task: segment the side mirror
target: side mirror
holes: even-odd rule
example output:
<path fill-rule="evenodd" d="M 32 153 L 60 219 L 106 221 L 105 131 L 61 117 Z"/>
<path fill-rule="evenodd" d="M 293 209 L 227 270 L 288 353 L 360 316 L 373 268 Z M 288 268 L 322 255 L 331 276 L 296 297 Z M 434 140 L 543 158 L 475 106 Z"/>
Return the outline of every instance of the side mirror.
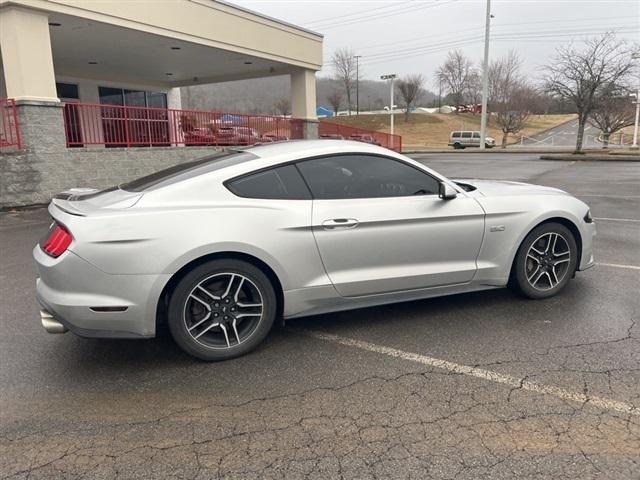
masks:
<path fill-rule="evenodd" d="M 457 197 L 457 192 L 453 187 L 448 184 L 442 181 L 439 185 L 439 197 L 444 200 L 448 200 L 453 199 Z"/>

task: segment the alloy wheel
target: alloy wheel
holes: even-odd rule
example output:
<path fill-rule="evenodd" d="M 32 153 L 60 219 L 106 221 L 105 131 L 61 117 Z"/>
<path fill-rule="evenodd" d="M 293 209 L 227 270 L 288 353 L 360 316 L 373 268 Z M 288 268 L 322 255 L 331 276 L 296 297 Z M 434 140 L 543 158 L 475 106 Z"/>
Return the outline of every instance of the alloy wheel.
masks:
<path fill-rule="evenodd" d="M 571 259 L 571 249 L 568 242 L 561 234 L 554 232 L 548 232 L 538 237 L 531 245 L 528 250 L 525 265 L 525 275 L 528 282 L 534 289 L 541 291 L 551 290 L 561 283 L 568 273 Z"/>
<path fill-rule="evenodd" d="M 226 272 L 210 276 L 199 282 L 190 292 L 185 302 L 183 314 L 184 324 L 189 335 L 197 342 L 206 347 L 216 349 L 228 349 L 241 344 L 247 340 L 256 329 L 262 318 L 264 308 L 262 295 L 256 284 L 247 277 L 238 273 Z"/>

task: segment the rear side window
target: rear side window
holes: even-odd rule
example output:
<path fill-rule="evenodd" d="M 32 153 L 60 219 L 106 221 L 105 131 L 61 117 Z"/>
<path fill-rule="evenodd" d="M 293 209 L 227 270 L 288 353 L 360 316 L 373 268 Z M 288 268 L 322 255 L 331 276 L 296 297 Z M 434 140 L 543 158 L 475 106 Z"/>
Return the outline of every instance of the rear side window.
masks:
<path fill-rule="evenodd" d="M 453 132 L 452 135 L 453 138 L 459 138 L 461 134 L 461 132 Z"/>
<path fill-rule="evenodd" d="M 473 134 L 473 138 L 478 138 L 479 140 L 480 136 L 480 133 L 478 132 L 474 132 Z"/>
<path fill-rule="evenodd" d="M 472 132 L 462 132 L 461 137 L 464 138 L 471 138 L 472 136 Z"/>
<path fill-rule="evenodd" d="M 311 199 L 310 193 L 298 171 L 294 165 L 287 165 L 247 175 L 237 179 L 227 182 L 226 186 L 233 193 L 241 197 L 249 198 L 302 200 Z"/>

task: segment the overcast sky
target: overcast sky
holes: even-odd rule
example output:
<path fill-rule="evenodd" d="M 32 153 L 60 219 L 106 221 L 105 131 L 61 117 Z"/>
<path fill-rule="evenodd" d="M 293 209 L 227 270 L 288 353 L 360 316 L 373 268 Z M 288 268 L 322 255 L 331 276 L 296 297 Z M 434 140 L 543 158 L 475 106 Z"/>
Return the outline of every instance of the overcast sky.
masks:
<path fill-rule="evenodd" d="M 361 74 L 364 78 L 375 79 L 385 73 L 423 73 L 429 80 L 429 88 L 434 89 L 433 74 L 450 49 L 459 48 L 478 63 L 482 60 L 486 0 L 399 0 L 395 1 L 281 0 L 229 0 L 241 6 L 324 34 L 324 54 L 325 66 L 320 75 L 326 76 L 331 74 L 330 58 L 336 48 L 351 47 L 361 58 Z M 492 0 L 492 35 L 490 57 L 502 56 L 510 49 L 516 49 L 523 59 L 525 71 L 535 78 L 539 66 L 547 62 L 558 45 L 572 41 L 579 42 L 587 36 L 610 30 L 632 42 L 640 42 L 640 0 Z"/>

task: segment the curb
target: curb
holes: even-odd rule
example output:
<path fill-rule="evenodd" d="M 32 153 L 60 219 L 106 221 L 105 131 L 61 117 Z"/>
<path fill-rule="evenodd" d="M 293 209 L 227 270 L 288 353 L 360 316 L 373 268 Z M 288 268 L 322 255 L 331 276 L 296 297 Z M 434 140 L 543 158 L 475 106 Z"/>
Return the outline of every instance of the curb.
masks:
<path fill-rule="evenodd" d="M 613 155 L 592 155 L 586 154 L 582 155 L 578 154 L 570 154 L 566 155 L 558 154 L 553 154 L 549 155 L 541 155 L 540 160 L 557 161 L 613 161 L 640 162 L 640 155 L 623 155 L 619 154 Z"/>

